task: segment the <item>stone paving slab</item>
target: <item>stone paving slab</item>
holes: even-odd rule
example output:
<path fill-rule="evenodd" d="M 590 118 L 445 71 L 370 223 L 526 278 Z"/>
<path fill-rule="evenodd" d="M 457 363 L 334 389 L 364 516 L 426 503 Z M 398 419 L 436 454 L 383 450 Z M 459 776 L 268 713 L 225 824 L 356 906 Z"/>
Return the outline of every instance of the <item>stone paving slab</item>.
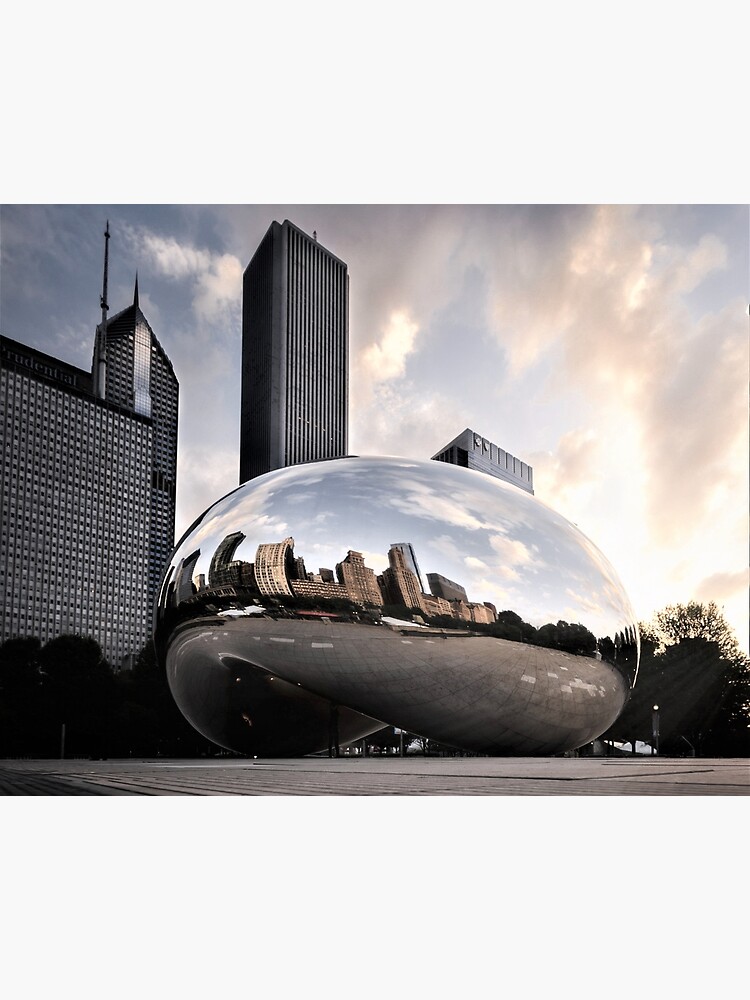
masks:
<path fill-rule="evenodd" d="M 55 760 L 0 760 L 0 795 L 43 796 L 75 795 L 230 796 L 489 796 L 621 796 L 717 796 L 750 795 L 750 761 L 746 759 L 594 758 L 380 758 L 305 758 L 289 760 Z"/>

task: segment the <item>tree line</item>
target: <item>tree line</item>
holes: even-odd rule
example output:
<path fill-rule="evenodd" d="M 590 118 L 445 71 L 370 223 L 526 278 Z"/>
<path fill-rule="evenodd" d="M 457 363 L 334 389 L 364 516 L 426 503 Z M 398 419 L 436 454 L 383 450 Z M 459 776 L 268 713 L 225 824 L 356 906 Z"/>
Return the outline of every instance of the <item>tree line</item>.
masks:
<path fill-rule="evenodd" d="M 103 657 L 101 648 L 94 638 L 76 635 L 62 635 L 42 645 L 38 638 L 11 638 L 0 646 L 0 757 L 86 757 L 101 758 L 137 756 L 195 757 L 218 751 L 214 745 L 202 738 L 184 718 L 172 698 L 163 670 L 157 664 L 153 646 L 149 642 L 139 654 L 132 670 L 115 673 Z"/>
<path fill-rule="evenodd" d="M 152 756 L 195 757 L 222 752 L 193 729 L 177 709 L 150 642 L 140 653 L 132 670 L 115 673 L 104 659 L 98 643 L 90 637 L 63 635 L 43 644 L 37 638 L 12 638 L 0 645 L 0 757 L 145 757 Z M 651 622 L 640 624 L 641 656 L 636 687 L 622 714 L 601 738 L 616 741 L 651 740 L 654 705 L 658 705 L 661 753 L 725 756 L 750 756 L 750 661 L 741 651 L 732 630 L 715 603 L 666 606 Z M 560 623 L 549 638 L 549 644 L 591 655 L 585 636 L 574 627 Z M 368 739 L 384 747 L 398 741 L 390 729 Z M 445 749 L 422 739 L 423 753 Z M 504 620 L 495 634 L 503 628 L 521 628 L 515 620 Z"/>

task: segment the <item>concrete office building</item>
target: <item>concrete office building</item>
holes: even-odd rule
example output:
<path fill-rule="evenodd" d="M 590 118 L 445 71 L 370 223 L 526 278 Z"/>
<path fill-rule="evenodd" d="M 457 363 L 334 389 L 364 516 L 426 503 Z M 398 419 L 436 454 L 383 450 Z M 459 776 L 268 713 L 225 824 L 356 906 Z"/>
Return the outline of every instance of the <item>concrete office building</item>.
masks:
<path fill-rule="evenodd" d="M 533 471 L 532 467 L 513 456 L 471 429 L 467 428 L 432 457 L 433 460 L 444 462 L 472 469 L 488 474 L 517 486 L 533 495 Z"/>
<path fill-rule="evenodd" d="M 348 266 L 321 245 L 287 220 L 272 223 L 243 275 L 243 330 L 240 453 L 240 484 L 266 472 L 300 463 L 347 455 L 348 439 Z"/>
<path fill-rule="evenodd" d="M 174 543 L 178 384 L 171 365 L 139 307 L 137 285 L 133 304 L 97 329 L 92 372 L 84 371 L 9 338 L 1 337 L 0 399 L 3 425 L 2 531 L 0 557 L 5 573 L 0 621 L 1 639 L 36 636 L 44 643 L 59 635 L 75 633 L 91 636 L 101 645 L 105 658 L 116 669 L 128 664 L 150 637 L 156 592 Z M 106 279 L 102 314 L 106 321 Z"/>

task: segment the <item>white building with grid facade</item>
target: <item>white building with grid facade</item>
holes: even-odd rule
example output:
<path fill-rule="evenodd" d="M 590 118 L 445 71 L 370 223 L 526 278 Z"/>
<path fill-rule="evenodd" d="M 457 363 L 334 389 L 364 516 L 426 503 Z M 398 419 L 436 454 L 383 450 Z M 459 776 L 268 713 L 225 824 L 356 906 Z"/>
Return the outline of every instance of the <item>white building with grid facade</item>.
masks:
<path fill-rule="evenodd" d="M 172 367 L 136 302 L 106 324 L 107 391 L 104 400 L 94 395 L 91 374 L 8 338 L 1 338 L 0 396 L 3 434 L 2 530 L 0 548 L 4 592 L 0 612 L 0 642 L 12 637 L 37 636 L 43 643 L 61 634 L 90 635 L 99 642 L 109 663 L 117 669 L 138 653 L 150 636 L 156 592 L 173 547 L 174 533 L 178 385 Z"/>

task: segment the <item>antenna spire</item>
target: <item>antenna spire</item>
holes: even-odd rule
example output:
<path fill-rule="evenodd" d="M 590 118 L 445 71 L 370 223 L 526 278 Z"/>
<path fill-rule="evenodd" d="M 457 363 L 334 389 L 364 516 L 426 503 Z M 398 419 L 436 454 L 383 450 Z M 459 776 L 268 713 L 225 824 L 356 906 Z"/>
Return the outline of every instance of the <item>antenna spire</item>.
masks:
<path fill-rule="evenodd" d="M 139 306 L 139 301 L 138 278 L 138 272 L 136 271 L 135 279 L 134 298 L 133 304 L 137 307 Z"/>
<path fill-rule="evenodd" d="M 95 349 L 95 370 L 93 374 L 95 383 L 95 394 L 100 398 L 105 398 L 106 384 L 106 338 L 108 305 L 107 301 L 108 281 L 108 245 L 110 236 L 108 219 L 104 235 L 105 243 L 103 279 L 102 293 L 100 299 L 102 314 L 101 323 L 97 335 Z"/>
<path fill-rule="evenodd" d="M 107 299 L 108 277 L 108 245 L 110 237 L 108 220 L 107 219 L 105 234 L 104 232 L 105 240 L 104 269 L 103 274 L 103 288 L 101 297 L 102 319 L 102 327 L 106 326 L 108 307 Z"/>

